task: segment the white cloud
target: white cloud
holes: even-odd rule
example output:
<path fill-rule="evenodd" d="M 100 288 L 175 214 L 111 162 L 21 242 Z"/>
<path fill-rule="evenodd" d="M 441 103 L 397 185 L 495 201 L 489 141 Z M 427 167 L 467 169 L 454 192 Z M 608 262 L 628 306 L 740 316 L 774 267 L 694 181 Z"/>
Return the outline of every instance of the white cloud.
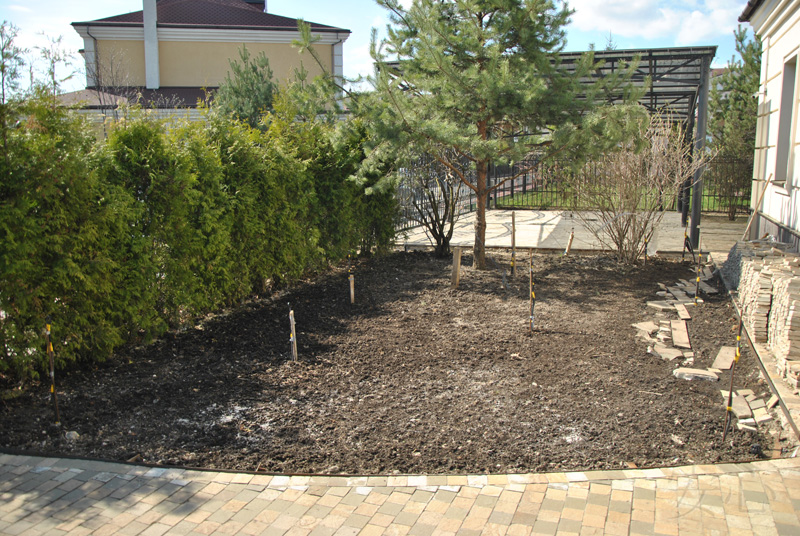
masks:
<path fill-rule="evenodd" d="M 373 74 L 373 61 L 369 53 L 369 45 L 362 45 L 347 49 L 345 52 L 345 66 L 344 64 L 345 75 L 351 79 L 359 75 L 365 76 Z"/>
<path fill-rule="evenodd" d="M 730 36 L 737 26 L 738 22 L 738 16 L 741 12 L 741 8 L 726 6 L 706 12 L 694 11 L 684 19 L 676 39 L 676 45 L 690 45 L 712 41 L 721 36 Z"/>
<path fill-rule="evenodd" d="M 627 38 L 664 39 L 675 45 L 705 44 L 722 36 L 728 36 L 736 28 L 737 18 L 744 6 L 744 1 L 731 6 L 730 0 L 685 0 L 681 1 L 645 0 L 572 0 L 568 6 L 574 10 L 571 26 L 581 31 L 597 31 Z"/>
<path fill-rule="evenodd" d="M 31 9 L 25 6 L 17 5 L 10 5 L 9 4 L 8 9 L 12 11 L 26 13 L 31 13 L 32 11 Z"/>

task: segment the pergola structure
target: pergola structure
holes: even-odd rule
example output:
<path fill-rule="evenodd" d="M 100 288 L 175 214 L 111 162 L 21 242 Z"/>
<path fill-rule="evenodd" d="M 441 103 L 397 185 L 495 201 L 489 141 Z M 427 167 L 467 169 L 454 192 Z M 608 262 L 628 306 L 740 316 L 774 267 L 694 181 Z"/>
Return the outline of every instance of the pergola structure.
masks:
<path fill-rule="evenodd" d="M 633 85 L 647 88 L 640 102 L 651 112 L 662 112 L 671 115 L 673 119 L 684 123 L 688 134 L 694 133 L 694 150 L 701 151 L 705 145 L 708 105 L 710 66 L 717 50 L 717 46 L 630 50 L 612 50 L 594 51 L 595 60 L 600 64 L 593 77 L 602 77 L 633 64 L 637 65 L 632 78 Z M 686 224 L 689 207 L 689 190 L 692 190 L 691 217 L 691 239 L 693 247 L 698 247 L 702 188 L 701 170 L 697 172 L 691 184 L 685 184 L 679 196 L 678 210 L 682 211 L 682 224 Z M 575 65 L 585 52 L 565 52 L 560 54 L 562 67 L 567 70 L 574 69 Z M 609 95 L 609 103 L 621 102 L 620 96 Z"/>
<path fill-rule="evenodd" d="M 598 65 L 591 77 L 595 79 L 610 75 L 617 70 L 636 65 L 631 81 L 635 87 L 646 88 L 640 103 L 649 111 L 669 114 L 673 121 L 683 122 L 688 136 L 694 134 L 694 151 L 702 151 L 705 146 L 710 78 L 710 67 L 717 50 L 716 46 L 686 47 L 593 51 L 595 61 Z M 701 211 L 702 183 L 702 170 L 698 170 L 693 178 L 685 183 L 679 195 L 678 209 L 682 214 L 682 225 L 687 223 L 691 192 L 691 241 L 693 249 L 699 246 L 699 227 Z M 560 52 L 560 67 L 566 71 L 574 71 L 578 62 L 586 52 Z M 607 99 L 610 104 L 622 103 L 622 95 L 609 94 Z M 401 62 L 396 61 L 386 64 L 393 70 L 402 71 Z"/>
<path fill-rule="evenodd" d="M 640 103 L 652 112 L 665 111 L 673 115 L 676 120 L 693 122 L 700 98 L 700 88 L 709 69 L 711 61 L 715 55 L 717 46 L 701 47 L 593 51 L 596 62 L 601 63 L 594 76 L 599 78 L 638 62 L 632 81 L 637 87 L 643 87 L 649 81 L 646 92 Z M 561 52 L 561 67 L 568 71 L 572 69 L 585 52 Z M 610 102 L 620 102 L 619 98 L 611 95 Z"/>

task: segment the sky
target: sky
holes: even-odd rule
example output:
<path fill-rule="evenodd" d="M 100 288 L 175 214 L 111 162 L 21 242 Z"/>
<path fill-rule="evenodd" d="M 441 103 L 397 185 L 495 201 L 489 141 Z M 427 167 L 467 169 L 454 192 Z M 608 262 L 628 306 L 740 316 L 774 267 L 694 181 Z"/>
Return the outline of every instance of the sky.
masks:
<path fill-rule="evenodd" d="M 567 30 L 567 51 L 584 51 L 593 44 L 598 49 L 604 49 L 610 43 L 618 49 L 699 46 L 718 46 L 714 67 L 724 67 L 735 54 L 733 32 L 738 27 L 737 19 L 746 5 L 745 0 L 571 0 L 567 3 L 574 12 Z M 85 82 L 77 51 L 83 47 L 83 41 L 72 28 L 69 23 L 97 19 L 143 9 L 141 0 L 0 0 L 0 19 L 11 22 L 19 29 L 16 45 L 29 49 L 33 58 L 38 47 L 45 47 L 60 36 L 63 48 L 74 55 L 74 77 L 63 84 L 63 90 L 83 89 Z M 387 12 L 371 0 L 268 0 L 268 10 L 272 13 L 347 29 L 352 32 L 344 46 L 345 77 L 351 78 L 372 73 L 369 45 L 372 27 L 378 29 L 380 36 L 388 21 Z M 60 76 L 67 76 L 67 71 L 61 70 Z M 412 0 L 401 0 L 408 6 Z"/>

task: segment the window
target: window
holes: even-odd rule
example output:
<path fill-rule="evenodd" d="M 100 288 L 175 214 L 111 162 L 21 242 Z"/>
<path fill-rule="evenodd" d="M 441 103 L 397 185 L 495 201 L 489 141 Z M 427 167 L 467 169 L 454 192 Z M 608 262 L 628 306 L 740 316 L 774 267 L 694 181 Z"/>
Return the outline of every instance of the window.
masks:
<path fill-rule="evenodd" d="M 785 184 L 788 179 L 791 183 L 792 171 L 792 160 L 791 155 L 793 148 L 793 122 L 795 98 L 795 85 L 797 66 L 797 58 L 796 56 L 784 65 L 780 103 L 777 148 L 777 156 L 775 172 L 775 183 Z"/>

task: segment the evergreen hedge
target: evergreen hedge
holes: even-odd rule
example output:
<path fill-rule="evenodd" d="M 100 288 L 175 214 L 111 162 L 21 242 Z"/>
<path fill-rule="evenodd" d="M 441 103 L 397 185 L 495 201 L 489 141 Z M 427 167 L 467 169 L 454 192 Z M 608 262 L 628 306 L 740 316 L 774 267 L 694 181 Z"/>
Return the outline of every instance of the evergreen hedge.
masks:
<path fill-rule="evenodd" d="M 337 126 L 320 122 L 299 122 L 276 116 L 269 118 L 269 128 L 259 130 L 208 110 L 206 121 L 168 125 L 134 112 L 114 126 L 106 140 L 97 141 L 90 126 L 70 111 L 55 106 L 42 94 L 14 104 L 15 124 L 3 124 L 0 197 L 0 378 L 16 382 L 37 378 L 46 366 L 44 327 L 49 318 L 58 367 L 102 361 L 123 344 L 144 344 L 168 330 L 189 323 L 196 317 L 235 304 L 339 260 L 353 252 L 386 249 L 392 242 L 396 205 L 392 193 L 364 194 L 369 182 L 356 184 L 350 178 L 364 156 L 364 129 L 348 127 L 344 136 L 333 136 Z"/>

